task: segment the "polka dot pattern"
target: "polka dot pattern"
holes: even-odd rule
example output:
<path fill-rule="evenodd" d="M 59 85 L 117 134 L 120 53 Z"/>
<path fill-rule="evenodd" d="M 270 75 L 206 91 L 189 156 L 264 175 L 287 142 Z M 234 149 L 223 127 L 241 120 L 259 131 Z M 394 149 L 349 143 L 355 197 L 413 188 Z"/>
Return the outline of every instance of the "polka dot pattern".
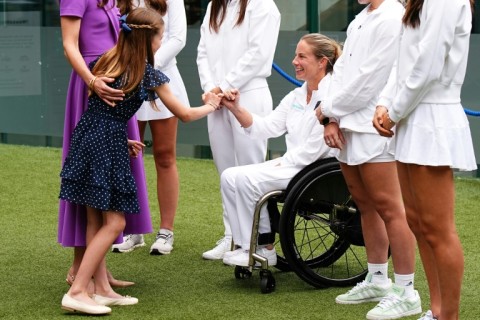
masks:
<path fill-rule="evenodd" d="M 105 211 L 117 211 L 127 213 L 140 213 L 137 195 L 137 190 L 130 166 L 127 141 L 127 122 L 146 100 L 153 100 L 157 97 L 151 89 L 169 81 L 168 77 L 147 63 L 143 79 L 136 90 L 126 96 L 123 101 L 119 103 L 114 107 L 110 107 L 96 95 L 89 97 L 88 108 L 77 125 L 72 135 L 70 150 L 60 174 L 61 178 L 60 198 L 73 203 L 88 206 Z M 121 81 L 120 77 L 111 85 L 115 88 L 119 88 Z"/>

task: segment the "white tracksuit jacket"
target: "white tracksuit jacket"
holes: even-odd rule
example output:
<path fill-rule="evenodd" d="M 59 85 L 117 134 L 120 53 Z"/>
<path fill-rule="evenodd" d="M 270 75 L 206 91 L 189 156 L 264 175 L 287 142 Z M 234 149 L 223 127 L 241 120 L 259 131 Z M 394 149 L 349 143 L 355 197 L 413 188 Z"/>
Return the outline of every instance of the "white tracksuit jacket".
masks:
<path fill-rule="evenodd" d="M 397 0 L 385 0 L 379 8 L 370 13 L 367 12 L 368 7 L 358 14 L 356 18 L 349 25 L 343 53 L 334 65 L 333 81 L 330 96 L 321 103 L 322 112 L 325 116 L 336 118 L 339 122 L 340 128 L 352 131 L 366 133 L 377 133 L 371 123 L 381 90 L 385 87 L 398 51 L 404 8 Z"/>
<path fill-rule="evenodd" d="M 319 123 L 315 115 L 314 107 L 317 101 L 322 99 L 327 92 L 330 85 L 331 77 L 329 73 L 319 84 L 318 90 L 313 92 L 310 104 L 306 103 L 307 90 L 305 83 L 302 87 L 292 90 L 271 113 L 264 118 L 254 114 L 252 126 L 243 130 L 253 139 L 277 137 L 285 133 L 287 151 L 282 157 L 262 163 L 229 168 L 224 171 L 221 177 L 221 189 L 223 201 L 231 226 L 234 243 L 245 249 L 249 249 L 255 205 L 259 198 L 269 191 L 285 189 L 292 178 L 302 169 L 306 166 L 321 158 L 332 157 L 336 156 L 336 149 L 330 149 L 324 142 L 323 134 L 324 128 Z M 270 224 L 268 214 L 263 207 L 260 218 L 259 233 L 265 233 L 270 232 Z"/>
<path fill-rule="evenodd" d="M 378 103 L 389 107 L 389 115 L 394 123 L 406 117 L 419 103 L 446 104 L 455 104 L 460 103 L 461 88 L 465 77 L 468 58 L 471 23 L 471 14 L 469 1 L 465 0 L 456 1 L 442 0 L 425 0 L 421 14 L 421 25 L 417 28 L 405 28 L 402 37 L 396 70 L 396 76 L 392 78 Z"/>

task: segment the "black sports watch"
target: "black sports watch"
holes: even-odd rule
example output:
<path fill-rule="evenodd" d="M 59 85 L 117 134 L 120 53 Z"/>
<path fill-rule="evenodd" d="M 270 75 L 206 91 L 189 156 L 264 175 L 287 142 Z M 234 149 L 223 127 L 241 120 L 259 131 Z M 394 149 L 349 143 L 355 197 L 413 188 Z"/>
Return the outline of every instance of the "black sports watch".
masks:
<path fill-rule="evenodd" d="M 321 124 L 324 126 L 330 123 L 330 121 L 329 117 L 326 117 L 322 119 Z"/>

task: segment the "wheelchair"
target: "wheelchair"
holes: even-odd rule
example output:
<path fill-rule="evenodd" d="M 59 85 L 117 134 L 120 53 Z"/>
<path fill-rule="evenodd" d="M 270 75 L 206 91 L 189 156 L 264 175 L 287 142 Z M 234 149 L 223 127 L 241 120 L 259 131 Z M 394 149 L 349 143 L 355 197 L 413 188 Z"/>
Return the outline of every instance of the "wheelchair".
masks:
<path fill-rule="evenodd" d="M 316 288 L 324 288 L 334 286 L 351 286 L 363 280 L 367 273 L 367 261 L 360 220 L 360 213 L 350 195 L 341 171 L 339 162 L 333 158 L 319 160 L 301 170 L 290 182 L 285 190 L 274 190 L 262 196 L 257 202 L 253 219 L 249 267 L 235 266 L 235 275 L 237 279 L 250 278 L 256 263 L 260 263 L 260 286 L 262 294 L 275 291 L 276 281 L 268 267 L 267 259 L 255 253 L 257 244 L 275 243 L 277 254 L 277 263 L 276 268 L 282 271 L 293 271 L 304 281 Z M 268 234 L 258 234 L 258 228 L 261 208 L 266 204 L 270 219 L 272 232 Z"/>

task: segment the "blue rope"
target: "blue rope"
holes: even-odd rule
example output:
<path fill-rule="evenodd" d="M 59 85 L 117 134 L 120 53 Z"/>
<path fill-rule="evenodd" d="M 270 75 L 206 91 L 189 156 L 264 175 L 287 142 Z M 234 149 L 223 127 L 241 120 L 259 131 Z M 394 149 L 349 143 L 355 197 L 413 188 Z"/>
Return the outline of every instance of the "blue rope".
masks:
<path fill-rule="evenodd" d="M 470 109 L 464 108 L 464 110 L 467 115 L 479 117 L 480 116 L 480 112 L 479 111 L 475 111 Z"/>
<path fill-rule="evenodd" d="M 273 62 L 272 66 L 274 70 L 275 70 L 282 76 L 290 82 L 299 87 L 302 86 L 303 83 L 297 80 L 289 75 L 284 71 L 274 62 Z"/>
<path fill-rule="evenodd" d="M 275 70 L 282 76 L 287 80 L 295 85 L 299 87 L 302 86 L 303 83 L 297 80 L 289 75 L 283 70 L 274 62 L 273 62 L 272 66 L 274 70 Z M 479 117 L 480 115 L 480 111 L 476 111 L 465 108 L 464 109 L 464 110 L 467 115 Z"/>

